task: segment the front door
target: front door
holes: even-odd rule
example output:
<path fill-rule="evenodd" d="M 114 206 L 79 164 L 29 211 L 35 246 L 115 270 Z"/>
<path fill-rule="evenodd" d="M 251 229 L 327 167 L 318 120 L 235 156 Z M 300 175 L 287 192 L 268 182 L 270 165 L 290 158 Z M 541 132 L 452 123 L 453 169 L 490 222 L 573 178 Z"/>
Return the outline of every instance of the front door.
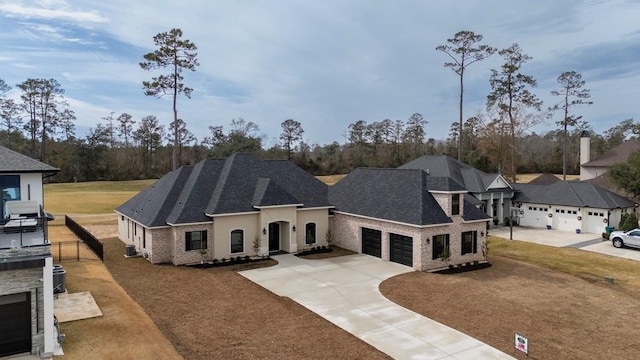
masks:
<path fill-rule="evenodd" d="M 281 249 L 280 244 L 280 224 L 278 223 L 270 223 L 269 225 L 269 229 L 268 233 L 269 237 L 269 251 L 278 251 Z"/>

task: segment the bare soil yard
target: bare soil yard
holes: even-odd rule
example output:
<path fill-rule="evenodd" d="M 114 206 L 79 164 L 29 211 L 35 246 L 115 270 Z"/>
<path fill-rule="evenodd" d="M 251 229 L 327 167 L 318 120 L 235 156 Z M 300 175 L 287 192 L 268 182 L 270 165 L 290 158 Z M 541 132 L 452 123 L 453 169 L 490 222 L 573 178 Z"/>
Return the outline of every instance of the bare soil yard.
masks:
<path fill-rule="evenodd" d="M 290 299 L 277 296 L 237 274 L 241 267 L 216 268 L 204 269 L 153 265 L 141 258 L 124 259 L 124 244 L 116 238 L 102 239 L 105 245 L 105 264 L 118 282 L 145 311 L 175 346 L 179 353 L 188 359 L 389 359 L 386 355 L 323 319 Z"/>
<path fill-rule="evenodd" d="M 637 359 L 640 352 L 640 319 L 637 315 L 640 310 L 640 300 L 626 291 L 619 291 L 615 285 L 590 282 L 570 275 L 498 256 L 489 256 L 493 266 L 485 269 L 462 273 L 445 275 L 416 272 L 401 275 L 381 283 L 380 290 L 387 298 L 403 306 L 472 336 L 518 358 L 527 358 L 522 352 L 514 353 L 514 333 L 517 332 L 529 338 L 530 359 Z"/>

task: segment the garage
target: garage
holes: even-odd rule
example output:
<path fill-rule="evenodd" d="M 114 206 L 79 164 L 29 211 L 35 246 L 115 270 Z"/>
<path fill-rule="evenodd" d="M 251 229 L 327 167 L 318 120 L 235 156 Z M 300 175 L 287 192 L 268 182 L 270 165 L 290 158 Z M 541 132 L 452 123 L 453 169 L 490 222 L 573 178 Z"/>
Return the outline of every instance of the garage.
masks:
<path fill-rule="evenodd" d="M 0 357 L 20 353 L 31 352 L 31 327 L 30 298 L 29 293 L 21 293 L 12 295 L 0 296 Z"/>
<path fill-rule="evenodd" d="M 606 231 L 605 227 L 609 225 L 603 221 L 607 218 L 607 214 L 606 210 L 590 210 L 586 212 L 584 231 L 588 233 L 593 233 L 600 234 Z"/>
<path fill-rule="evenodd" d="M 413 267 L 413 238 L 408 236 L 390 233 L 389 235 L 390 249 L 390 261 L 402 264 L 408 266 Z"/>
<path fill-rule="evenodd" d="M 382 236 L 381 231 L 373 229 L 362 227 L 362 253 L 370 255 L 381 258 L 381 240 Z"/>
<path fill-rule="evenodd" d="M 580 228 L 580 222 L 577 218 L 577 212 L 575 208 L 555 208 L 553 215 L 553 224 L 552 226 L 554 229 L 568 231 L 575 231 L 575 229 Z"/>

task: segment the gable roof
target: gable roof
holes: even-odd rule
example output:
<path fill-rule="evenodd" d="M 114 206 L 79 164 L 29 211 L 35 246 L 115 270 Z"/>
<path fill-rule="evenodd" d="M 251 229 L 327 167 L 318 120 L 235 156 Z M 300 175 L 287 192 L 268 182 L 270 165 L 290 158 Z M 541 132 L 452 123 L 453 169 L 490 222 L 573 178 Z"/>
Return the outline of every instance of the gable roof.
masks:
<path fill-rule="evenodd" d="M 606 209 L 635 207 L 635 203 L 627 198 L 602 188 L 592 183 L 575 181 L 560 181 L 550 185 L 542 185 L 516 184 L 516 193 L 512 201 L 527 202 L 554 205 L 578 207 L 589 207 Z"/>
<path fill-rule="evenodd" d="M 401 169 L 420 169 L 426 171 L 428 175 L 450 178 L 462 187 L 472 193 L 479 193 L 486 192 L 496 179 L 502 177 L 498 174 L 491 174 L 483 172 L 446 155 L 425 155 L 399 167 Z"/>
<path fill-rule="evenodd" d="M 528 184 L 533 185 L 548 185 L 553 184 L 560 181 L 562 181 L 556 177 L 556 176 L 550 173 L 544 173 L 529 182 L 528 183 Z"/>
<path fill-rule="evenodd" d="M 26 156 L 4 147 L 0 146 L 0 173 L 57 173 L 59 169 Z"/>
<path fill-rule="evenodd" d="M 146 226 L 152 227 L 170 224 L 181 224 L 211 221 L 210 215 L 256 211 L 255 206 L 293 205 L 305 207 L 320 207 L 329 206 L 327 194 L 327 186 L 291 162 L 284 160 L 262 160 L 252 155 L 242 154 L 235 154 L 226 159 L 206 159 L 195 165 L 182 167 L 166 175 L 117 208 L 116 211 Z"/>
<path fill-rule="evenodd" d="M 607 151 L 601 156 L 580 166 L 585 167 L 608 167 L 615 164 L 625 162 L 628 158 L 632 152 L 640 150 L 640 140 L 636 139 L 630 139 L 615 147 Z"/>

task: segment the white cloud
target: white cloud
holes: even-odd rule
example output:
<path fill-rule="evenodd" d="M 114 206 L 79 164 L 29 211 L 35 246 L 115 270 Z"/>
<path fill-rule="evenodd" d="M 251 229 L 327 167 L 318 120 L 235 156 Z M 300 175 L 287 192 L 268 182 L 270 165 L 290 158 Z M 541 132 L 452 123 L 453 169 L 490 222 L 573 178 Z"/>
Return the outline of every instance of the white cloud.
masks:
<path fill-rule="evenodd" d="M 40 1 L 36 4 L 41 6 L 24 6 L 20 4 L 6 2 L 0 4 L 0 12 L 4 13 L 6 16 L 24 18 L 31 18 L 69 21 L 81 23 L 100 23 L 107 22 L 108 19 L 92 11 L 79 11 L 68 5 L 67 1 Z"/>

